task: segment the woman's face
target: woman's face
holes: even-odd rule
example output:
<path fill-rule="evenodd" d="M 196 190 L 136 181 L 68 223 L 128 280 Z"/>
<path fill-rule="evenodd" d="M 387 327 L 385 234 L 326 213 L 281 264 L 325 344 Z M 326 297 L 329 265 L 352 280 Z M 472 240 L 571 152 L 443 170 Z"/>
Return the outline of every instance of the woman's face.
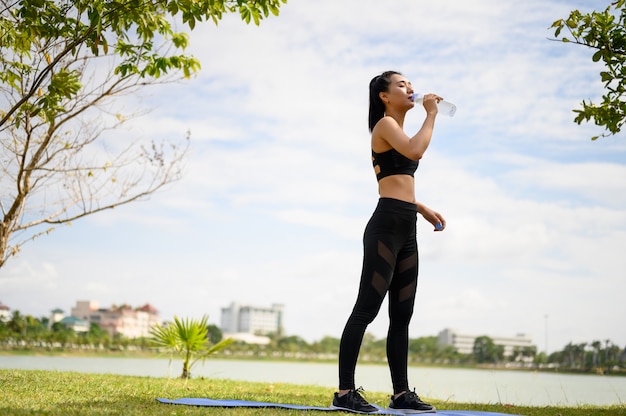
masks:
<path fill-rule="evenodd" d="M 390 78 L 390 83 L 388 89 L 388 91 L 379 93 L 384 104 L 393 106 L 396 105 L 413 107 L 414 103 L 412 99 L 412 95 L 414 92 L 412 85 L 408 79 L 402 75 L 398 74 L 393 74 Z"/>

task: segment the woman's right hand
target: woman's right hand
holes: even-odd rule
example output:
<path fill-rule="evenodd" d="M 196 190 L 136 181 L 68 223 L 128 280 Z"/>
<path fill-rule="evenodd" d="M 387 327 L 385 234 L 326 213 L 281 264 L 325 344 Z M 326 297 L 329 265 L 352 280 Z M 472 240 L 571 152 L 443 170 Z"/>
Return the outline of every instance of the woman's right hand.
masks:
<path fill-rule="evenodd" d="M 423 98 L 423 105 L 425 109 L 428 114 L 437 114 L 438 112 L 438 103 L 443 100 L 443 98 L 435 94 L 425 94 Z"/>

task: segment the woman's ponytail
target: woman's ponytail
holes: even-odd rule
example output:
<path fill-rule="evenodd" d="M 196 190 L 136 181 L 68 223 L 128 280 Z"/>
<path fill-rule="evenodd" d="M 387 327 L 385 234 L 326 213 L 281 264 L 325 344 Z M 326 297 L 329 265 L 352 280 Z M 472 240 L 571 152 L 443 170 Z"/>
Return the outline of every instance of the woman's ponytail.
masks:
<path fill-rule="evenodd" d="M 380 93 L 388 91 L 388 88 L 391 82 L 391 76 L 395 74 L 402 75 L 398 72 L 392 71 L 387 71 L 371 79 L 369 87 L 369 128 L 371 133 L 374 127 L 378 121 L 384 117 L 385 113 L 385 106 L 380 97 Z"/>

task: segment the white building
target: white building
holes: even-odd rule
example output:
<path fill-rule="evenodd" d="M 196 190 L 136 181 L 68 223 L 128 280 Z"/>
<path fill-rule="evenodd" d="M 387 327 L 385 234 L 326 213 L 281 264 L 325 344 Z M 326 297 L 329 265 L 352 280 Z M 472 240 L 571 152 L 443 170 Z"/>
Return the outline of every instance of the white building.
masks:
<path fill-rule="evenodd" d="M 58 308 L 57 308 L 53 310 L 52 309 L 48 324 L 49 330 L 56 323 L 61 321 L 65 316 L 64 311 Z"/>
<path fill-rule="evenodd" d="M 249 335 L 265 335 L 282 332 L 284 305 L 280 304 L 273 304 L 270 308 L 246 305 L 240 305 L 233 302 L 229 307 L 221 309 L 221 331 L 230 338 L 241 339 L 247 342 L 251 339 Z M 257 339 L 255 343 L 265 343 L 265 338 L 263 339 Z"/>
<path fill-rule="evenodd" d="M 451 329 L 447 328 L 439 333 L 438 338 L 438 345 L 453 346 L 459 353 L 466 354 L 472 354 L 475 340 L 480 336 L 475 335 L 463 334 Z M 524 334 L 518 334 L 513 337 L 492 336 L 486 335 L 490 337 L 495 345 L 500 345 L 504 347 L 504 356 L 511 356 L 515 348 L 533 347 L 532 339 Z"/>
<path fill-rule="evenodd" d="M 0 321 L 6 322 L 10 321 L 11 317 L 10 308 L 6 305 L 5 305 L 0 302 Z"/>
<path fill-rule="evenodd" d="M 61 324 L 65 327 L 72 330 L 76 333 L 88 333 L 90 329 L 90 324 L 85 320 L 73 316 L 63 317 L 59 322 Z"/>

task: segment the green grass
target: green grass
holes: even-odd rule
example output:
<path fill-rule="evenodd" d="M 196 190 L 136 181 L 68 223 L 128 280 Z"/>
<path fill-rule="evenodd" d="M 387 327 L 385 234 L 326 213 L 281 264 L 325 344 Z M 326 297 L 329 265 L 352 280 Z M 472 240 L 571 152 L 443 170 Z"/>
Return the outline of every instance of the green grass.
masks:
<path fill-rule="evenodd" d="M 328 407 L 334 392 L 333 388 L 276 383 L 254 383 L 215 379 L 195 379 L 187 380 L 68 372 L 21 370 L 0 370 L 0 415 L 8 416 L 17 415 L 122 415 L 126 416 L 145 415 L 271 415 L 281 416 L 292 415 L 315 416 L 321 415 L 344 414 L 313 411 L 301 411 L 285 409 L 213 408 L 160 404 L 155 398 L 201 397 L 216 399 L 234 399 L 275 402 Z M 472 410 L 534 416 L 555 416 L 626 415 L 626 406 L 596 407 L 526 407 L 494 404 L 454 403 L 429 400 L 441 410 Z M 367 392 L 368 401 L 384 406 L 388 405 L 388 396 L 383 393 Z"/>

